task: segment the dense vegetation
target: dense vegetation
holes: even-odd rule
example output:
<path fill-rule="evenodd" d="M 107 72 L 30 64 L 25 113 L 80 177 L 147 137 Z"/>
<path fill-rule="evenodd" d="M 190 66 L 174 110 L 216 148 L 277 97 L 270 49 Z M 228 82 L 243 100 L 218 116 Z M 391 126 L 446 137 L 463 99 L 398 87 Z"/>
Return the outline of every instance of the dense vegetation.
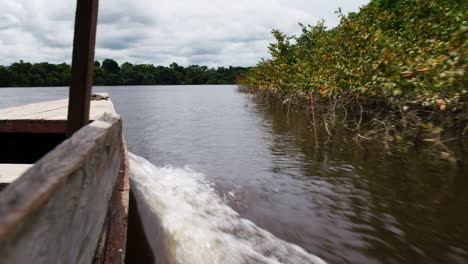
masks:
<path fill-rule="evenodd" d="M 327 29 L 322 21 L 314 26 L 302 26 L 302 33 L 298 36 L 288 36 L 275 29 L 272 33 L 277 41 L 269 46 L 272 59 L 259 61 L 258 65 L 238 79 L 242 90 L 281 99 L 286 105 L 309 105 L 314 132 L 321 119 L 329 135 L 333 134 L 332 127 L 337 124 L 338 115 L 344 126 L 355 130 L 359 140 L 381 137 L 386 145 L 410 138 L 413 146 L 421 139 L 441 147 L 443 157 L 452 157 L 453 153 L 446 145 L 443 137 L 454 136 L 458 139 L 464 139 L 467 132 L 466 103 L 468 96 L 466 85 L 468 79 L 466 74 L 468 58 L 468 1 L 446 0 L 374 0 L 356 13 L 352 13 L 347 16 L 340 14 L 341 22 L 336 28 Z"/>
<path fill-rule="evenodd" d="M 188 84 L 233 84 L 237 74 L 244 72 L 247 68 L 239 67 L 219 67 L 215 69 L 204 66 L 192 65 L 185 67 L 173 63 L 168 67 L 145 64 L 132 64 L 127 62 L 119 66 L 117 62 L 111 59 L 105 59 L 102 64 L 96 60 L 94 71 L 94 85 L 165 85 Z M 0 65 L 0 87 L 13 87 L 20 86 L 24 87 L 47 86 L 68 86 L 70 81 L 70 65 L 64 63 L 60 64 L 51 64 L 46 62 L 33 64 L 21 61 L 13 64 L 7 67 Z"/>

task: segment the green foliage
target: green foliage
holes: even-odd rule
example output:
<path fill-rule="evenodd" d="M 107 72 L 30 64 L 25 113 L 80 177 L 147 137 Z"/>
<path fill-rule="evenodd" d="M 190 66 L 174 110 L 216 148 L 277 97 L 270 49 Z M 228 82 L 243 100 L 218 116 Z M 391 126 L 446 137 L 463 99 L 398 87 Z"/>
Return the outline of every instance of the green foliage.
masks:
<path fill-rule="evenodd" d="M 94 67 L 94 85 L 157 85 L 196 84 L 233 84 L 237 75 L 246 71 L 249 68 L 237 67 L 219 67 L 215 69 L 204 66 L 192 65 L 185 67 L 173 63 L 168 67 L 145 64 L 133 64 L 126 62 L 119 67 L 118 63 L 111 59 L 106 59 L 101 63 L 95 60 Z M 34 64 L 26 63 L 21 60 L 19 63 L 14 63 L 8 67 L 0 66 L 0 87 L 11 87 L 20 86 L 24 87 L 45 86 L 68 86 L 70 82 L 70 66 L 64 63 L 60 64 L 40 63 Z"/>
<path fill-rule="evenodd" d="M 314 26 L 302 26 L 302 34 L 298 36 L 288 36 L 276 30 L 272 32 L 277 41 L 268 47 L 273 59 L 260 61 L 257 66 L 238 79 L 238 83 L 257 91 L 267 91 L 279 94 L 307 97 L 310 92 L 318 94 L 323 98 L 355 98 L 361 100 L 365 99 L 371 105 L 375 102 L 384 102 L 397 108 L 402 106 L 411 107 L 434 108 L 447 111 L 464 111 L 468 95 L 465 85 L 468 81 L 466 73 L 468 58 L 468 1 L 438 0 L 374 0 L 358 12 L 345 16 L 341 15 L 341 23 L 335 28 L 327 31 L 322 21 Z"/>
<path fill-rule="evenodd" d="M 397 9 L 397 7 L 400 1 L 396 0 L 372 0 L 370 3 L 370 5 L 374 5 L 373 6 L 388 10 L 396 11 Z"/>
<path fill-rule="evenodd" d="M 70 81 L 70 66 L 64 63 L 60 64 L 38 63 L 36 64 L 26 63 L 21 60 L 19 63 L 14 63 L 8 67 L 0 66 L 0 87 L 17 86 L 62 86 L 67 85 Z"/>
<path fill-rule="evenodd" d="M 120 70 L 120 68 L 117 62 L 111 59 L 105 59 L 102 63 L 102 64 L 101 68 L 108 73 L 113 74 L 117 74 Z"/>

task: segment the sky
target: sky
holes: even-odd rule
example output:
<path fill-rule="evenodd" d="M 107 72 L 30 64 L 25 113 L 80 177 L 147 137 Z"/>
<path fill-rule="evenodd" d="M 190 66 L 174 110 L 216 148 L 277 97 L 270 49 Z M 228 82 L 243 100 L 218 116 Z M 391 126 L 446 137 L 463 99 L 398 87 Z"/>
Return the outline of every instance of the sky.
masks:
<path fill-rule="evenodd" d="M 323 18 L 328 27 L 335 27 L 340 22 L 335 11 L 339 8 L 345 13 L 357 11 L 370 0 L 100 0 L 95 59 L 101 61 L 106 58 L 111 58 L 119 62 L 144 63 L 168 66 L 172 61 L 185 66 L 195 64 L 213 67 L 222 66 L 253 66 L 262 58 L 268 58 L 268 43 L 274 42 L 270 31 L 276 28 L 289 35 L 300 33 L 299 22 L 306 24 L 314 24 Z M 0 0 L 0 65 L 9 65 L 20 60 L 35 62 L 70 63 L 72 51 L 74 19 L 76 0 Z"/>

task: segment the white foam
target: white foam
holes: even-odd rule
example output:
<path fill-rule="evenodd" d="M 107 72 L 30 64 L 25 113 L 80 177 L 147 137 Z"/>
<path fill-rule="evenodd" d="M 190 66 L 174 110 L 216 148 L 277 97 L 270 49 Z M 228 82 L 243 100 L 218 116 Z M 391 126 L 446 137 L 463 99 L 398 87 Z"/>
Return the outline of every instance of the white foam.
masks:
<path fill-rule="evenodd" d="M 157 167 L 145 159 L 130 153 L 131 183 L 132 192 L 136 199 L 144 230 L 158 263 L 202 264 L 215 264 L 224 263 L 228 264 L 253 263 L 312 263 L 321 264 L 325 262 L 316 256 L 308 253 L 300 247 L 282 240 L 276 237 L 267 231 L 260 228 L 250 221 L 242 218 L 219 198 L 203 174 L 195 172 L 187 168 Z"/>

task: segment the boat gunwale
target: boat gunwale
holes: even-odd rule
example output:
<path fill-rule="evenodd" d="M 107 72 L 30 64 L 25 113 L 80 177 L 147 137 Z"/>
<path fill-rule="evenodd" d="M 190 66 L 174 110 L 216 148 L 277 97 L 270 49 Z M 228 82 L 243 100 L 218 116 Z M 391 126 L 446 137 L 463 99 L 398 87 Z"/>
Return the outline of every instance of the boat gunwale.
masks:
<path fill-rule="evenodd" d="M 94 152 L 97 147 L 95 143 L 99 138 L 105 137 L 108 131 L 98 126 L 106 123 L 110 127 L 113 123 L 114 129 L 118 129 L 121 134 L 121 120 L 120 115 L 108 113 L 104 113 L 100 118 L 79 130 L 70 138 L 62 143 L 38 161 L 20 177 L 0 192 L 0 226 L 0 241 L 6 238 L 13 230 L 15 225 L 19 223 L 44 205 L 58 187 L 64 184 L 71 175 L 83 166 L 86 161 L 85 157 Z M 52 163 L 61 158 L 66 152 L 69 156 L 67 162 L 59 165 L 69 165 L 60 167 Z M 24 193 L 27 189 L 31 193 Z"/>

